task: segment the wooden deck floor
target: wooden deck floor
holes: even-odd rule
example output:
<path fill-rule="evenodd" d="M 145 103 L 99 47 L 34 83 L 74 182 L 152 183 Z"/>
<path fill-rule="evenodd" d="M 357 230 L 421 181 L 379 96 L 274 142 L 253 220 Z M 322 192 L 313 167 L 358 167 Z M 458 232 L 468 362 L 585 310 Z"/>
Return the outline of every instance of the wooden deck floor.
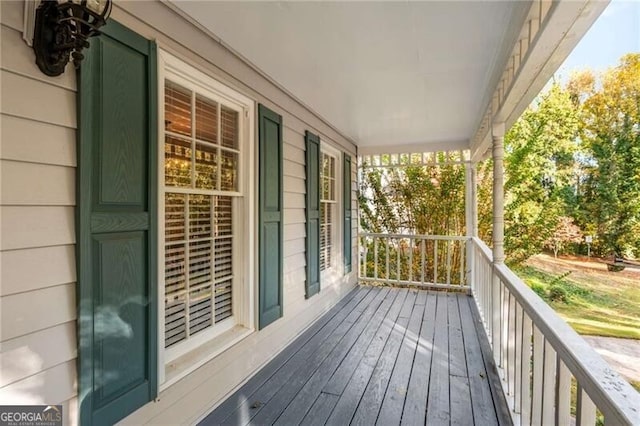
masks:
<path fill-rule="evenodd" d="M 203 425 L 223 424 L 238 425 L 251 424 L 360 425 L 429 424 L 493 425 L 509 423 L 506 405 L 500 391 L 495 392 L 497 376 L 493 362 L 487 354 L 488 342 L 477 321 L 477 312 L 472 298 L 463 294 L 363 286 L 356 289 L 319 320 L 202 421 Z"/>

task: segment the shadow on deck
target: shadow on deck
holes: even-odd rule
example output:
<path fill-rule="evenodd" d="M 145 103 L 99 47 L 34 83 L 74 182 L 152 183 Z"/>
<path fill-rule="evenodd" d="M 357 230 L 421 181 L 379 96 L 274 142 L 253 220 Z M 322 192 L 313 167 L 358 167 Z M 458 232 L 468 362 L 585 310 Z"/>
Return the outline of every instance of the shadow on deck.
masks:
<path fill-rule="evenodd" d="M 511 423 L 495 367 L 489 353 L 489 344 L 478 318 L 478 314 L 472 298 L 463 294 L 381 287 L 360 286 L 316 322 L 202 421 L 201 425 L 292 424 L 371 425 L 415 424 L 442 425 L 447 424 L 490 425 Z"/>

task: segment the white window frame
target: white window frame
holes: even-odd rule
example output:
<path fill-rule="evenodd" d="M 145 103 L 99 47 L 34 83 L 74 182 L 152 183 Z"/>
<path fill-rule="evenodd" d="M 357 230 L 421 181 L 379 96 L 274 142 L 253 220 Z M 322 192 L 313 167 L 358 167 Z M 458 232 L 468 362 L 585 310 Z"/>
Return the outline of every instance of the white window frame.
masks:
<path fill-rule="evenodd" d="M 342 155 L 341 151 L 321 139 L 320 150 L 321 161 L 319 175 L 319 189 L 321 196 L 321 204 L 322 202 L 322 162 L 325 153 L 335 158 L 335 203 L 333 203 L 335 209 L 334 222 L 332 229 L 332 242 L 331 267 L 321 271 L 321 282 L 330 285 L 334 285 L 343 274 L 344 265 L 342 261 L 343 243 L 342 245 L 343 227 L 343 199 L 342 195 L 343 189 L 343 178 Z M 322 216 L 320 219 L 322 224 Z"/>
<path fill-rule="evenodd" d="M 255 282 L 256 243 L 255 166 L 255 101 L 204 73 L 164 50 L 158 49 L 158 56 L 158 213 L 160 217 L 158 224 L 158 377 L 160 391 L 166 388 L 208 361 L 255 330 L 255 293 L 251 283 Z M 232 317 L 225 319 L 211 329 L 202 331 L 185 341 L 165 349 L 164 322 L 165 301 L 164 262 L 165 241 L 164 226 L 165 192 L 185 192 L 183 188 L 165 187 L 164 163 L 165 159 L 164 91 L 166 79 L 238 111 L 240 120 L 237 192 L 221 191 L 201 191 L 209 195 L 238 195 L 233 197 L 233 250 Z M 185 191 L 191 193 L 198 193 L 198 188 Z"/>

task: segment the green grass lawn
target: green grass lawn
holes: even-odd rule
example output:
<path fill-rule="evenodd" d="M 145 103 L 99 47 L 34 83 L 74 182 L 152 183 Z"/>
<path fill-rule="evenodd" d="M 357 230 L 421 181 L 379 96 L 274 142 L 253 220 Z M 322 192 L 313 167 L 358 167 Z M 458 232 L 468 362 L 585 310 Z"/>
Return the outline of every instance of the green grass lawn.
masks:
<path fill-rule="evenodd" d="M 556 269 L 556 273 L 551 273 L 532 266 L 520 266 L 513 268 L 515 273 L 520 277 L 549 304 L 580 334 L 623 338 L 640 339 L 640 284 L 632 280 L 618 279 L 615 275 L 589 274 L 575 269 L 575 265 L 569 265 L 566 271 Z"/>

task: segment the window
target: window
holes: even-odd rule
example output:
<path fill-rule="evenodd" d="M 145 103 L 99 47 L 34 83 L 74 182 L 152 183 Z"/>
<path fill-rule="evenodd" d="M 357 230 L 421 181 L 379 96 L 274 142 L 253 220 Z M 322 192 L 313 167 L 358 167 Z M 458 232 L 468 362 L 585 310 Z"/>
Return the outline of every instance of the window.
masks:
<path fill-rule="evenodd" d="M 163 153 L 161 165 L 161 202 L 164 212 L 161 236 L 161 263 L 164 282 L 162 295 L 164 315 L 162 319 L 165 361 L 170 361 L 196 348 L 237 325 L 251 326 L 250 302 L 247 272 L 251 270 L 249 229 L 253 220 L 248 207 L 250 179 L 245 179 L 250 173 L 242 167 L 248 157 L 250 128 L 249 111 L 252 107 L 250 102 L 230 89 L 171 58 L 174 66 L 166 66 L 163 82 L 164 117 L 163 136 Z"/>
<path fill-rule="evenodd" d="M 320 190 L 320 270 L 323 272 L 334 268 L 337 264 L 337 258 L 339 247 L 339 239 L 337 234 L 340 221 L 338 206 L 338 186 L 336 180 L 338 173 L 338 156 L 330 148 L 323 146 L 321 151 Z"/>

